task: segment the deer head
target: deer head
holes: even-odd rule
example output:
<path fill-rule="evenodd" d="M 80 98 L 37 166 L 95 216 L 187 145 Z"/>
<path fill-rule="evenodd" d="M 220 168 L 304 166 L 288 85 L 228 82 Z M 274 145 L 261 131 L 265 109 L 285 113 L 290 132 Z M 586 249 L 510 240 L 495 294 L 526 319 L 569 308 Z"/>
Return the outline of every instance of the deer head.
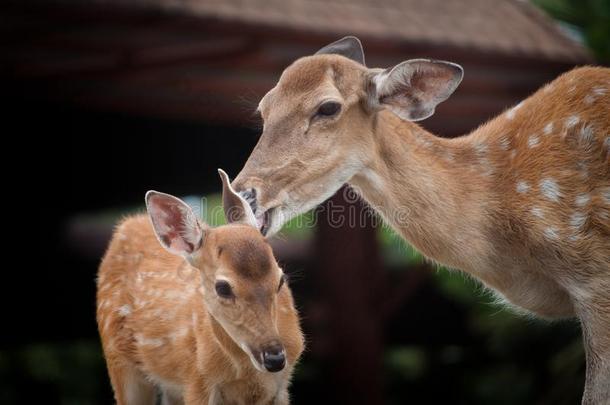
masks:
<path fill-rule="evenodd" d="M 265 124 L 262 136 L 233 185 L 252 207 L 258 227 L 264 235 L 276 233 L 287 220 L 314 207 L 329 197 L 354 176 L 366 170 L 376 152 L 376 143 L 373 135 L 377 113 L 387 109 L 407 121 L 422 120 L 432 115 L 437 104 L 448 98 L 461 81 L 463 74 L 462 67 L 449 62 L 419 59 L 409 60 L 387 69 L 370 69 L 365 66 L 363 48 L 356 37 L 346 37 L 323 48 L 314 55 L 297 60 L 283 72 L 277 85 L 261 99 L 258 109 Z"/>
<path fill-rule="evenodd" d="M 200 269 L 205 308 L 227 334 L 250 358 L 254 366 L 261 371 L 277 372 L 283 369 L 286 361 L 284 347 L 277 331 L 277 297 L 284 283 L 284 276 L 273 255 L 271 247 L 257 229 L 253 214 L 248 203 L 230 187 L 228 176 L 219 169 L 223 184 L 223 199 L 228 225 L 212 229 L 198 219 L 189 206 L 176 197 L 150 190 L 146 195 L 146 206 L 156 235 L 161 245 L 171 253 L 185 257 L 193 267 Z"/>

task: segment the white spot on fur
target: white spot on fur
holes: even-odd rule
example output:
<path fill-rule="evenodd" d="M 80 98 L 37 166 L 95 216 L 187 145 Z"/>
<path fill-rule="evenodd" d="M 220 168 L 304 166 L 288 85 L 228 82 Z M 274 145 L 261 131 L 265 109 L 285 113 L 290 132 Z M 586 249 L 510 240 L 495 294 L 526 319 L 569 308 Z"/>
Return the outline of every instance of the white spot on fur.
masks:
<path fill-rule="evenodd" d="M 473 145 L 475 152 L 478 156 L 482 156 L 486 154 L 488 150 L 488 146 L 484 142 L 480 140 L 476 140 Z"/>
<path fill-rule="evenodd" d="M 136 333 L 134 336 L 136 341 L 138 345 L 145 346 L 159 347 L 163 345 L 164 343 L 162 339 L 154 338 L 148 338 L 142 335 L 143 334 Z"/>
<path fill-rule="evenodd" d="M 433 144 L 430 140 L 426 138 L 422 135 L 421 135 L 417 137 L 416 138 L 416 143 L 417 143 L 423 147 L 428 148 L 432 146 Z"/>
<path fill-rule="evenodd" d="M 480 163 L 481 169 L 480 174 L 484 176 L 490 176 L 494 174 L 494 168 L 493 166 L 487 158 L 482 158 L 480 159 Z"/>
<path fill-rule="evenodd" d="M 585 180 L 586 180 L 589 174 L 587 166 L 585 162 L 578 162 L 577 165 L 579 171 L 582 179 Z"/>
<path fill-rule="evenodd" d="M 572 115 L 566 119 L 565 124 L 566 128 L 569 129 L 576 125 L 580 120 L 580 118 L 576 115 Z"/>
<path fill-rule="evenodd" d="M 586 215 L 580 212 L 575 212 L 570 218 L 570 226 L 579 230 L 585 225 L 587 219 Z"/>
<path fill-rule="evenodd" d="M 589 125 L 585 125 L 581 128 L 580 133 L 580 142 L 588 146 L 592 144 L 594 140 L 593 126 Z"/>
<path fill-rule="evenodd" d="M 518 181 L 516 187 L 516 191 L 519 193 L 527 193 L 530 188 L 529 184 L 527 182 L 523 181 Z"/>
<path fill-rule="evenodd" d="M 547 135 L 551 134 L 553 130 L 553 126 L 554 126 L 553 122 L 550 122 L 544 127 L 543 132 L 546 136 Z"/>
<path fill-rule="evenodd" d="M 134 305 L 139 308 L 141 308 L 149 305 L 151 303 L 148 301 L 146 301 L 136 297 L 134 301 Z"/>
<path fill-rule="evenodd" d="M 500 149 L 505 151 L 509 150 L 510 146 L 510 141 L 506 136 L 502 136 L 499 141 L 499 145 Z"/>
<path fill-rule="evenodd" d="M 523 102 L 521 102 L 509 110 L 506 114 L 506 118 L 510 120 L 512 120 L 515 116 L 516 112 L 523 106 Z"/>
<path fill-rule="evenodd" d="M 531 214 L 536 217 L 542 219 L 544 218 L 544 213 L 542 209 L 538 207 L 533 207 L 531 210 Z"/>
<path fill-rule="evenodd" d="M 602 198 L 605 202 L 606 204 L 610 204 L 610 186 L 609 188 L 603 189 L 602 190 L 600 194 Z"/>
<path fill-rule="evenodd" d="M 544 87 L 544 91 L 548 93 L 549 92 L 553 90 L 554 89 L 554 85 L 553 84 L 549 84 Z"/>
<path fill-rule="evenodd" d="M 549 227 L 544 230 L 544 235 L 549 239 L 555 240 L 558 239 L 559 236 L 556 228 L 552 227 Z"/>
<path fill-rule="evenodd" d="M 510 159 L 513 160 L 516 156 L 517 152 L 516 150 L 512 150 L 510 155 Z"/>
<path fill-rule="evenodd" d="M 164 293 L 160 290 L 156 289 L 145 289 L 144 292 L 147 296 L 154 298 L 162 297 L 160 296 Z"/>
<path fill-rule="evenodd" d="M 540 181 L 540 185 L 539 183 L 541 193 L 548 199 L 555 202 L 558 202 L 561 196 L 560 190 L 558 185 L 556 181 L 552 178 L 548 178 Z"/>
<path fill-rule="evenodd" d="M 589 195 L 585 193 L 579 195 L 575 198 L 575 202 L 576 206 L 581 207 L 582 207 L 589 203 L 590 199 L 590 195 Z"/>
<path fill-rule="evenodd" d="M 597 87 L 593 89 L 593 94 L 596 96 L 602 96 L 606 94 L 608 90 L 602 87 Z"/>
<path fill-rule="evenodd" d="M 186 336 L 188 334 L 189 330 L 190 329 L 184 326 L 169 334 L 169 338 L 173 341 Z"/>
<path fill-rule="evenodd" d="M 123 317 L 130 315 L 132 311 L 132 309 L 130 305 L 125 304 L 118 309 L 118 314 Z"/>
<path fill-rule="evenodd" d="M 532 136 L 531 134 L 528 140 L 528 146 L 529 148 L 533 148 L 539 145 L 539 139 L 537 135 L 533 134 Z"/>
<path fill-rule="evenodd" d="M 164 293 L 164 298 L 168 300 L 179 300 L 183 299 L 183 295 L 182 291 L 173 290 L 169 290 Z"/>

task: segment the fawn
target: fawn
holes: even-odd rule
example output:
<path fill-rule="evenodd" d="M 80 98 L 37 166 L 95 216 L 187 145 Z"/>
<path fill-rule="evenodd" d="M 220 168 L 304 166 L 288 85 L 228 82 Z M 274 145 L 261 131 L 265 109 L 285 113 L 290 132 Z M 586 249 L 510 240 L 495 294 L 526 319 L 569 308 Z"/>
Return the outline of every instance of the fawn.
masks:
<path fill-rule="evenodd" d="M 289 404 L 288 386 L 294 366 L 303 349 L 303 338 L 291 292 L 267 242 L 258 230 L 251 225 L 253 217 L 248 204 L 232 190 L 226 174 L 219 170 L 223 183 L 223 199 L 228 225 L 212 229 L 199 221 L 189 206 L 176 197 L 153 191 L 146 193 L 147 215 L 134 216 L 123 221 L 117 228 L 99 269 L 97 300 L 97 320 L 110 378 L 118 404 L 154 404 L 159 391 L 164 404 Z"/>
<path fill-rule="evenodd" d="M 258 109 L 264 122 L 262 136 L 233 185 L 252 205 L 257 223 L 263 234 L 273 234 L 292 216 L 307 211 L 335 193 L 345 182 L 352 186 L 395 230 L 427 257 L 446 266 L 466 271 L 496 292 L 504 301 L 544 318 L 578 317 L 582 326 L 588 366 L 583 404 L 610 404 L 610 68 L 582 67 L 566 73 L 516 106 L 467 135 L 453 139 L 438 138 L 413 122 L 432 116 L 436 106 L 456 91 L 464 72 L 456 63 L 421 59 L 409 60 L 387 69 L 370 69 L 365 66 L 363 49 L 357 37 L 346 37 L 325 47 L 312 56 L 301 58 L 284 70 L 277 85 L 261 99 Z"/>

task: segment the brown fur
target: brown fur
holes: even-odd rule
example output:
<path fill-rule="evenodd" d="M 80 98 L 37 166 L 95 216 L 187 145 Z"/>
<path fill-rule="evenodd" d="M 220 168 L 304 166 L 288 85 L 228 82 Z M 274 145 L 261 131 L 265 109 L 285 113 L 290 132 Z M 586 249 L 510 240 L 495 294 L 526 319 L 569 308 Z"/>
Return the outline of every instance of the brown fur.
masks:
<path fill-rule="evenodd" d="M 370 76 L 376 72 L 336 54 L 302 58 L 285 70 L 277 86 L 261 101 L 260 110 L 266 123 L 262 138 L 234 183 L 235 190 L 257 188 L 261 209 L 274 208 L 274 231 L 289 217 L 315 206 L 348 182 L 407 240 L 432 260 L 471 274 L 498 293 L 506 302 L 545 318 L 578 316 L 583 324 L 587 349 L 588 373 L 584 404 L 610 403 L 610 68 L 583 67 L 566 73 L 512 109 L 469 134 L 455 139 L 441 139 L 385 110 L 370 109 L 379 101 L 372 101 Z M 321 121 L 310 118 L 321 99 L 338 96 L 344 107 L 337 118 Z M 282 136 L 268 142 L 281 121 Z"/>
<path fill-rule="evenodd" d="M 258 280 L 269 274 L 273 268 L 271 248 L 268 243 L 260 238 L 254 239 L 244 239 L 236 241 L 231 241 L 219 245 L 219 256 L 225 266 L 232 268 L 242 277 L 249 279 Z"/>
<path fill-rule="evenodd" d="M 303 339 L 290 290 L 286 285 L 276 294 L 281 274 L 269 246 L 257 230 L 245 225 L 229 225 L 214 229 L 207 229 L 203 244 L 190 265 L 181 257 L 171 254 L 161 247 L 146 216 L 137 216 L 128 219 L 118 226 L 100 267 L 98 278 L 97 320 L 110 376 L 118 404 L 153 404 L 155 386 L 162 390 L 166 403 L 209 404 L 287 404 L 289 400 L 287 390 L 292 370 L 303 349 Z M 256 370 L 247 355 L 227 333 L 216 318 L 210 315 L 210 301 L 218 306 L 215 310 L 222 322 L 229 322 L 255 346 L 276 338 L 284 344 L 288 365 L 281 372 L 273 374 Z M 221 304 L 214 299 L 214 275 L 220 272 L 230 278 L 237 298 L 236 306 Z M 266 302 L 253 302 L 252 291 L 263 291 Z"/>

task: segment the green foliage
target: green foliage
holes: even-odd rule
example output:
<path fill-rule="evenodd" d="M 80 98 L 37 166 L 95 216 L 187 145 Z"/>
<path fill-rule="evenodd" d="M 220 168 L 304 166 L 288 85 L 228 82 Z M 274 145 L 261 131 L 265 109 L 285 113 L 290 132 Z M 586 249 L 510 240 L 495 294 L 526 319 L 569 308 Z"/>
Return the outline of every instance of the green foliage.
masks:
<path fill-rule="evenodd" d="M 610 63 L 610 0 L 531 0 L 537 5 L 553 17 L 566 23 L 578 30 L 582 35 L 586 44 L 593 52 L 599 61 L 605 63 Z"/>
<path fill-rule="evenodd" d="M 425 351 L 421 347 L 415 346 L 401 346 L 391 348 L 386 351 L 385 358 L 386 367 L 392 372 L 397 372 L 404 380 L 416 380 L 424 374 L 426 370 L 427 360 Z"/>

